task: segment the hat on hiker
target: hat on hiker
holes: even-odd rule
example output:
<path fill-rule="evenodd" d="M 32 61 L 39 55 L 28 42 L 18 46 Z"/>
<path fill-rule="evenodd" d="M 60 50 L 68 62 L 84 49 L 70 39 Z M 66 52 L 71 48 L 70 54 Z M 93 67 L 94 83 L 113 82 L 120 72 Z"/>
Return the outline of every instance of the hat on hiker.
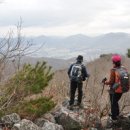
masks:
<path fill-rule="evenodd" d="M 121 62 L 121 56 L 117 54 L 116 54 L 112 56 L 112 61 L 115 62 Z"/>
<path fill-rule="evenodd" d="M 77 60 L 78 61 L 83 61 L 83 56 L 82 55 L 78 55 Z"/>

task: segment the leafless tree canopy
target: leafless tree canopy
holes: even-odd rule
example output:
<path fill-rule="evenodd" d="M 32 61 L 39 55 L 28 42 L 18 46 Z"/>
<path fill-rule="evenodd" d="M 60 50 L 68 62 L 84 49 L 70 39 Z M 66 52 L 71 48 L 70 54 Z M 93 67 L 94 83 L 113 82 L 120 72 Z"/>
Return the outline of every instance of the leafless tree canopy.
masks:
<path fill-rule="evenodd" d="M 2 38 L 2 40 L 0 42 L 0 78 L 1 80 L 3 69 L 4 71 L 5 66 L 8 61 L 10 61 L 14 62 L 16 59 L 17 58 L 18 65 L 17 69 L 19 69 L 20 61 L 21 57 L 26 55 L 29 54 L 29 48 L 33 45 L 30 42 L 26 41 L 25 42 L 21 34 L 22 25 L 22 21 L 20 21 L 17 26 L 17 31 L 16 35 L 17 34 L 16 38 L 14 38 L 14 33 L 11 29 L 8 33 L 5 37 L 6 38 Z"/>

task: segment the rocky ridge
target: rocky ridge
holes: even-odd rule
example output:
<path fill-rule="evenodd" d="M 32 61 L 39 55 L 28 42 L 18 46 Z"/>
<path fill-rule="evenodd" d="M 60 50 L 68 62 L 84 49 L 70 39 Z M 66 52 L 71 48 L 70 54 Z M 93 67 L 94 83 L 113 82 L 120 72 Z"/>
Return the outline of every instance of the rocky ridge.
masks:
<path fill-rule="evenodd" d="M 48 113 L 33 121 L 32 121 L 25 119 L 21 119 L 19 115 L 15 113 L 13 113 L 9 115 L 3 116 L 1 119 L 0 126 L 0 130 L 42 130 L 114 130 L 130 130 L 130 114 L 128 114 L 125 116 L 121 116 L 117 124 L 111 125 L 112 124 L 111 120 L 109 116 L 106 116 L 100 119 L 100 118 L 97 113 L 97 110 L 96 110 L 92 108 L 91 107 L 89 103 L 85 104 L 87 103 L 84 104 L 84 108 L 74 107 L 74 109 L 73 111 L 68 109 L 67 107 L 68 105 L 68 100 L 65 100 L 62 104 L 56 107 L 52 112 Z"/>

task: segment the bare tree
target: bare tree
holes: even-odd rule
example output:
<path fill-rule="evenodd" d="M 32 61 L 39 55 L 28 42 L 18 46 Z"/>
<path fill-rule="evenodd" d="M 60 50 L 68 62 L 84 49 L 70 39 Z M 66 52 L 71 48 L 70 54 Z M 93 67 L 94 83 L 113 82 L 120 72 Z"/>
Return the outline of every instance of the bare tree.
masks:
<path fill-rule="evenodd" d="M 7 75 L 4 76 L 5 70 L 7 70 L 8 66 L 10 70 L 11 69 L 14 67 L 14 73 L 16 73 L 20 72 L 20 68 L 22 68 L 22 61 L 21 59 L 25 56 L 27 56 L 33 53 L 34 53 L 40 49 L 44 44 L 43 44 L 39 47 L 35 49 L 31 50 L 33 46 L 33 44 L 28 41 L 26 41 L 22 35 L 22 20 L 21 18 L 16 27 L 16 33 L 14 33 L 14 30 L 10 30 L 5 37 L 6 38 L 2 38 L 2 39 L 0 42 L 0 103 L 1 105 L 0 110 L 2 110 L 8 107 L 16 98 L 18 94 L 17 95 L 17 91 L 18 87 L 22 87 L 20 85 L 16 83 L 15 85 L 13 84 L 15 81 L 14 79 L 12 80 L 10 79 L 3 83 L 2 81 L 3 78 L 7 77 Z M 19 76 L 15 76 L 17 77 L 15 79 L 18 81 L 16 82 L 20 82 L 20 80 Z M 12 82 L 13 86 L 12 88 L 11 84 Z"/>
<path fill-rule="evenodd" d="M 2 40 L 0 42 L 0 81 L 1 81 L 3 74 L 6 64 L 10 61 L 12 61 L 15 66 L 15 69 L 18 70 L 19 70 L 20 66 L 20 62 L 22 57 L 34 52 L 30 52 L 29 49 L 30 47 L 31 49 L 32 44 L 28 41 L 24 41 L 24 37 L 23 39 L 21 32 L 22 28 L 22 22 L 21 18 L 19 23 L 18 21 L 17 27 L 16 38 L 14 38 L 14 33 L 11 29 L 8 33 L 5 37 L 6 38 L 2 38 Z M 17 66 L 16 64 L 17 61 Z"/>

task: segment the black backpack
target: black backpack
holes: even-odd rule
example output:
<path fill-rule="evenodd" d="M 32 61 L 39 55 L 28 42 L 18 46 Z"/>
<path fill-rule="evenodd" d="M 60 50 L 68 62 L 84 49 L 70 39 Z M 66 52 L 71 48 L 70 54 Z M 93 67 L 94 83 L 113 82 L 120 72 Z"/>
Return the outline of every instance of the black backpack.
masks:
<path fill-rule="evenodd" d="M 80 82 L 84 79 L 83 78 L 82 74 L 83 76 L 82 71 L 82 64 L 77 64 L 75 63 L 72 67 L 70 73 L 70 79 L 73 81 Z"/>
<path fill-rule="evenodd" d="M 118 69 L 114 69 L 119 73 L 120 78 L 119 76 L 120 80 L 120 82 L 122 89 L 123 94 L 124 93 L 129 91 L 129 75 L 127 71 L 124 67 L 122 67 Z"/>

